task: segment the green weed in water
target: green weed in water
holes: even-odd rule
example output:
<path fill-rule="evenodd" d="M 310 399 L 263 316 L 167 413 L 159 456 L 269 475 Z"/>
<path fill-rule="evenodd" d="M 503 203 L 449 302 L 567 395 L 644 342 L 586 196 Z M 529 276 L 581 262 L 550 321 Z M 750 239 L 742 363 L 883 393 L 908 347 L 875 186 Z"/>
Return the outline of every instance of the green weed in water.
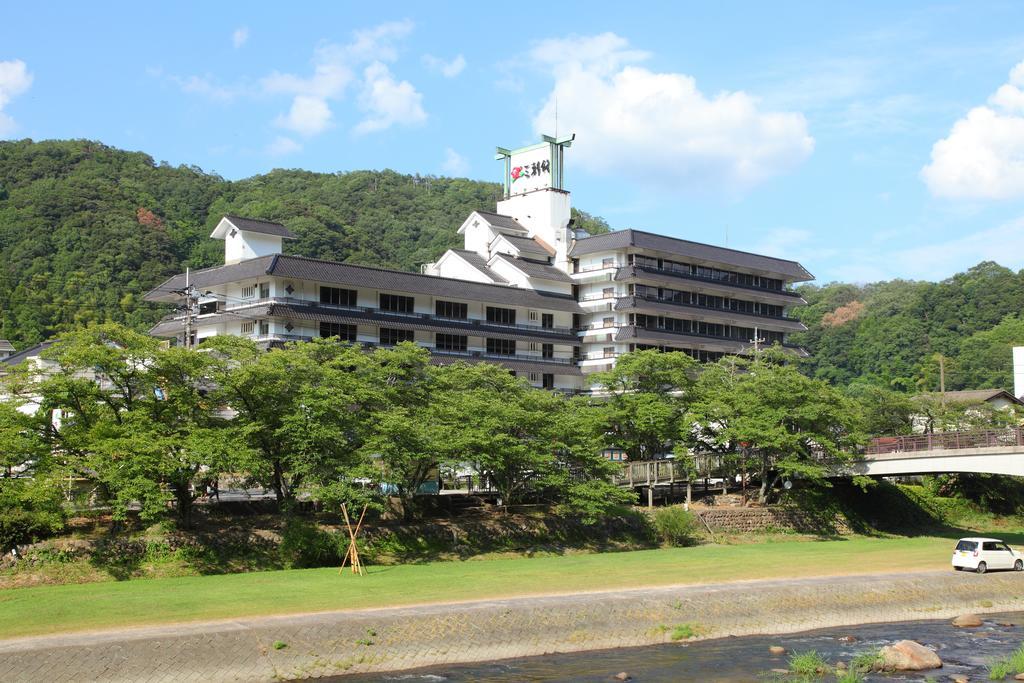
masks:
<path fill-rule="evenodd" d="M 794 653 L 789 659 L 789 668 L 792 673 L 802 677 L 812 678 L 813 677 L 822 677 L 831 671 L 831 668 L 821 655 L 813 650 L 801 653 Z"/>

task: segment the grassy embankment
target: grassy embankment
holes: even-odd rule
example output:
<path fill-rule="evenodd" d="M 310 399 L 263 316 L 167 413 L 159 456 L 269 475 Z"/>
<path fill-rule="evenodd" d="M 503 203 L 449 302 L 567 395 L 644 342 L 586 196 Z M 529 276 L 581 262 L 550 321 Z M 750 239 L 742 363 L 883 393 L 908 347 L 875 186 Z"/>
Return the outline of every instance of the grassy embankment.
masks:
<path fill-rule="evenodd" d="M 513 557 L 478 554 L 470 561 L 424 562 L 430 555 L 414 554 L 416 561 L 370 566 L 366 577 L 339 575 L 336 568 L 298 569 L 227 574 L 201 571 L 202 575 L 58 585 L 48 585 L 0 590 L 0 638 L 52 633 L 309 612 L 380 607 L 516 596 L 762 579 L 947 569 L 954 538 L 979 532 L 997 535 L 1014 545 L 1024 545 L 1024 524 L 1018 516 L 998 516 L 960 499 L 938 498 L 920 487 L 885 487 L 863 494 L 835 489 L 818 500 L 805 499 L 800 507 L 828 514 L 837 506 L 861 534 L 842 537 L 770 533 L 748 536 L 716 535 L 716 542 L 692 547 L 584 554 L 571 547 L 546 549 L 537 557 Z M 197 567 L 175 565 L 180 572 L 197 572 Z"/>
<path fill-rule="evenodd" d="M 377 607 L 519 595 L 587 591 L 676 584 L 882 572 L 946 569 L 951 545 L 949 537 L 923 536 L 912 538 L 853 538 L 816 542 L 789 541 L 731 546 L 714 545 L 630 552 L 370 567 L 363 578 L 329 568 L 36 587 L 0 591 L 0 637 L 293 613 Z"/>

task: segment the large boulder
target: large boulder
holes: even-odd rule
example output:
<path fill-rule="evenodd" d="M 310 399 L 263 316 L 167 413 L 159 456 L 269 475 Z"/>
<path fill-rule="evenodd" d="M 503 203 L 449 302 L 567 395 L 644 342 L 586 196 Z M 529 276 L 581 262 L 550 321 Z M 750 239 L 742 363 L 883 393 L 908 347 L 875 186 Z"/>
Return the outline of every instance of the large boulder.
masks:
<path fill-rule="evenodd" d="M 981 618 L 977 615 L 973 614 L 963 614 L 953 619 L 952 624 L 954 627 L 963 628 L 974 628 L 982 626 L 983 623 Z"/>
<path fill-rule="evenodd" d="M 917 671 L 933 669 L 942 667 L 942 661 L 934 651 L 914 641 L 902 640 L 890 646 L 883 647 L 880 652 L 881 668 L 888 671 Z"/>

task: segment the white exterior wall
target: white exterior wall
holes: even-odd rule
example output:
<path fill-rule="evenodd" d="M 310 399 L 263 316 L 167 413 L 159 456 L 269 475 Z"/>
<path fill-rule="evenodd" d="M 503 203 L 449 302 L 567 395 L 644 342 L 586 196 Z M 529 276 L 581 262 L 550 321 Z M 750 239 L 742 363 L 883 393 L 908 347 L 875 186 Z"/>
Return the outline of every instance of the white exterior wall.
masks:
<path fill-rule="evenodd" d="M 568 253 L 569 241 L 567 225 L 571 215 L 569 193 L 548 189 L 543 189 L 525 194 L 513 196 L 497 203 L 497 213 L 512 216 L 529 231 L 529 237 L 536 236 L 556 250 L 553 264 L 568 273 Z"/>
<path fill-rule="evenodd" d="M 497 234 L 490 226 L 485 219 L 474 212 L 463 225 L 464 233 L 464 249 L 475 252 L 479 254 L 484 258 L 488 258 L 488 246 Z"/>
<path fill-rule="evenodd" d="M 1014 384 L 1014 393 L 1015 397 L 1020 398 L 1024 397 L 1024 347 L 1013 347 L 1012 351 Z"/>
<path fill-rule="evenodd" d="M 224 235 L 225 245 L 225 265 L 262 256 L 281 253 L 282 249 L 282 237 L 241 230 L 237 230 L 232 238 L 231 231 Z"/>

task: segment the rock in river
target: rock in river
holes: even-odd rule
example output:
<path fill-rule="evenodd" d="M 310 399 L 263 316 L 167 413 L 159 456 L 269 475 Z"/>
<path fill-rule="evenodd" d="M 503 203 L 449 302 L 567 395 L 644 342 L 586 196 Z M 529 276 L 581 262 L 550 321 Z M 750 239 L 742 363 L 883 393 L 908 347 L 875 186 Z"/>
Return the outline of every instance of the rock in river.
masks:
<path fill-rule="evenodd" d="M 883 647 L 880 652 L 880 656 L 883 663 L 882 668 L 889 671 L 917 671 L 938 668 L 942 667 L 942 661 L 934 651 L 914 641 L 902 640 L 891 646 Z"/>
<path fill-rule="evenodd" d="M 957 617 L 952 621 L 952 626 L 960 628 L 973 628 L 982 626 L 982 621 L 980 617 L 974 614 L 965 614 Z"/>
<path fill-rule="evenodd" d="M 773 655 L 781 655 L 785 654 L 786 650 L 783 646 L 769 646 L 769 653 Z"/>
<path fill-rule="evenodd" d="M 626 672 L 621 672 L 614 676 L 615 679 L 619 681 L 629 681 L 632 677 Z"/>

